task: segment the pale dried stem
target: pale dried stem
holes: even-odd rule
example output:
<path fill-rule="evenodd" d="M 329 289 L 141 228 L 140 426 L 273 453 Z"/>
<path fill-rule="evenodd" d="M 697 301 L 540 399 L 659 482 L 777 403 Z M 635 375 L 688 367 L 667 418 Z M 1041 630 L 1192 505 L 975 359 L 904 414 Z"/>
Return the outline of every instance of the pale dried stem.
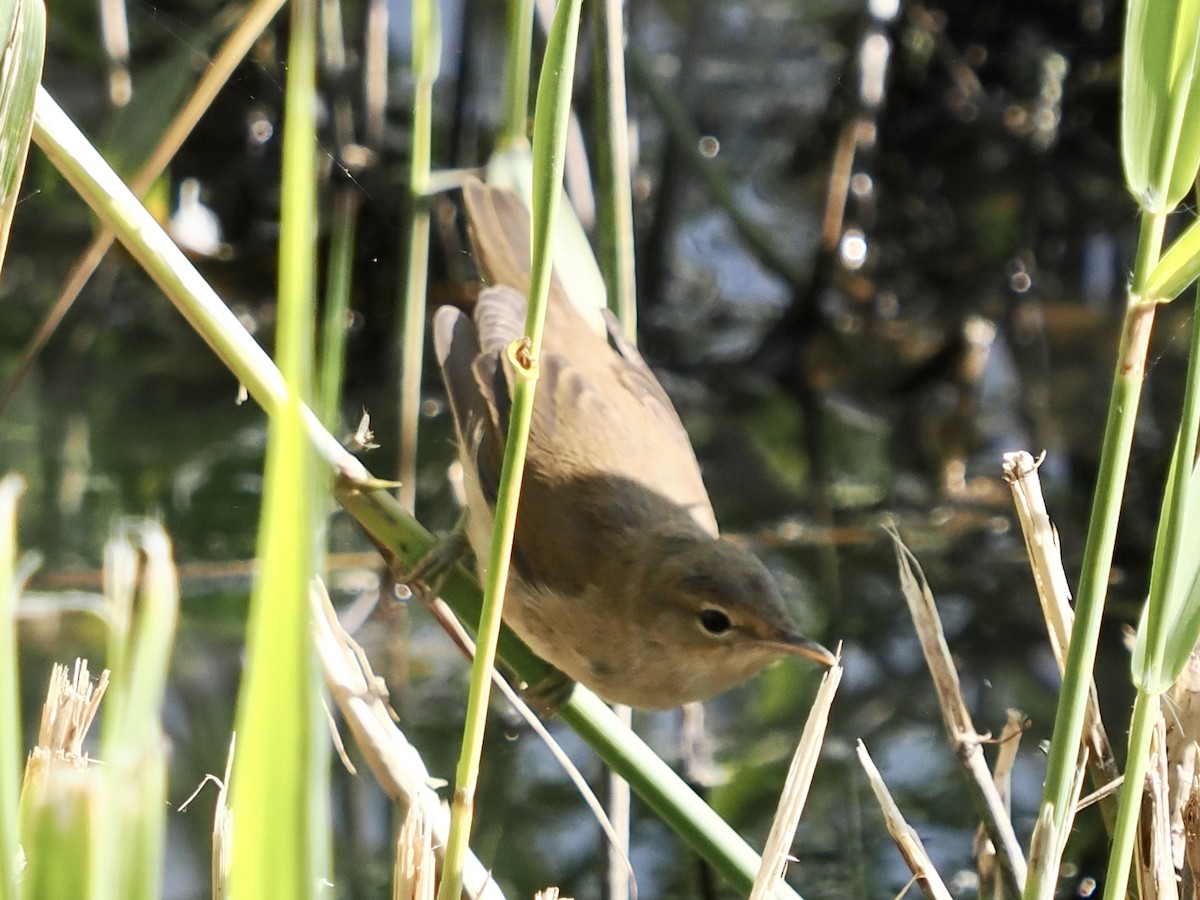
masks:
<path fill-rule="evenodd" d="M 857 752 L 870 784 L 884 814 L 888 830 L 915 878 L 916 882 L 929 900 L 951 900 L 951 895 L 928 855 L 918 834 L 905 820 L 862 741 L 858 740 Z"/>
<path fill-rule="evenodd" d="M 1200 784 L 1193 783 L 1192 790 L 1183 808 L 1184 844 L 1187 882 L 1184 894 L 1192 900 L 1200 900 L 1200 827 Z"/>
<path fill-rule="evenodd" d="M 409 808 L 397 836 L 396 852 L 393 875 L 393 900 L 434 900 L 436 892 L 436 860 L 433 851 L 431 829 L 418 804 Z"/>
<path fill-rule="evenodd" d="M 1175 868 L 1172 858 L 1171 823 L 1168 794 L 1168 768 L 1166 752 L 1166 731 L 1164 719 L 1160 711 L 1151 736 L 1150 759 L 1143 791 L 1135 869 L 1139 887 L 1139 896 L 1156 900 L 1177 900 L 1178 896 Z"/>
<path fill-rule="evenodd" d="M 993 773 L 993 779 L 1006 812 L 1011 818 L 1011 774 L 1026 721 L 1025 717 L 1020 711 L 1009 709 L 1007 715 L 1007 720 L 998 741 L 998 751 Z M 980 898 L 1002 898 L 1004 893 L 996 858 L 995 847 L 981 826 L 976 835 L 975 850 L 980 883 L 979 894 Z"/>
<path fill-rule="evenodd" d="M 96 683 L 92 683 L 86 659 L 76 659 L 72 675 L 66 665 L 54 664 L 49 682 L 46 701 L 43 706 L 38 735 L 37 748 L 46 753 L 64 757 L 83 757 L 82 745 L 95 717 L 109 682 L 109 671 L 104 669 Z"/>
<path fill-rule="evenodd" d="M 1200 659 L 1194 651 L 1178 679 L 1163 697 L 1163 714 L 1167 724 L 1168 789 L 1171 814 L 1172 849 L 1174 867 L 1179 870 L 1184 866 L 1185 842 L 1184 808 L 1193 793 L 1197 770 L 1197 756 L 1200 751 Z"/>
<path fill-rule="evenodd" d="M 374 776 L 385 792 L 405 810 L 417 805 L 429 824 L 434 848 L 439 857 L 449 831 L 449 815 L 440 798 L 431 786 L 433 782 L 419 754 L 395 724 L 384 684 L 373 672 L 363 651 L 342 628 L 322 586 L 315 584 L 310 597 L 313 614 L 314 642 L 331 695 L 338 706 Z M 503 896 L 487 871 L 473 855 L 468 855 L 464 872 L 464 890 L 469 896 L 500 900 Z"/>
<path fill-rule="evenodd" d="M 962 695 L 957 673 L 944 634 L 933 596 L 916 560 L 893 529 L 888 529 L 894 544 L 901 585 L 936 691 L 944 720 L 957 757 L 968 776 L 967 783 L 983 822 L 983 826 L 996 849 L 998 863 L 1006 891 L 1015 894 L 1022 893 L 1027 871 L 1023 852 L 983 754 L 982 743 L 988 738 L 976 731 Z"/>
<path fill-rule="evenodd" d="M 1048 514 L 1038 475 L 1040 461 L 1024 450 L 1005 454 L 1003 466 L 1004 477 L 1010 485 L 1051 647 L 1061 676 L 1073 625 L 1073 611 L 1070 604 L 1071 593 L 1062 560 L 1058 534 Z M 1101 789 L 1121 776 L 1101 717 L 1094 682 L 1090 685 L 1085 714 L 1084 742 L 1089 751 L 1089 766 L 1094 787 Z M 1115 797 L 1100 805 L 1107 831 L 1111 834 L 1116 814 Z"/>
<path fill-rule="evenodd" d="M 214 811 L 211 874 L 212 895 L 215 900 L 221 900 L 228 896 L 226 889 L 233 844 L 233 821 L 232 812 L 229 802 L 229 789 L 236 744 L 236 733 L 231 736 L 224 777 L 221 782 Z"/>
<path fill-rule="evenodd" d="M 772 895 L 776 884 L 783 878 L 790 855 L 790 851 L 809 790 L 826 731 L 829 711 L 843 673 L 839 651 L 838 662 L 824 674 L 799 743 L 793 756 L 774 820 L 762 854 L 761 862 L 749 900 L 761 900 Z"/>

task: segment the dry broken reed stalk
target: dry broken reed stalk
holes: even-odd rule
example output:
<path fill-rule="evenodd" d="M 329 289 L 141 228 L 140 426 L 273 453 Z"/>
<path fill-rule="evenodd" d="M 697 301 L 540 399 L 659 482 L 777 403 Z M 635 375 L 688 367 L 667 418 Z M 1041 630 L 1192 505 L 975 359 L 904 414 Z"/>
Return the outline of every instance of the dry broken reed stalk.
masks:
<path fill-rule="evenodd" d="M 432 830 L 419 805 L 413 805 L 407 811 L 397 836 L 395 860 L 393 871 L 393 900 L 433 900 L 436 893 L 436 861 L 432 844 Z"/>
<path fill-rule="evenodd" d="M 229 787 L 236 745 L 236 735 L 231 735 L 229 751 L 223 780 L 220 785 L 214 811 L 211 872 L 212 893 L 214 900 L 223 900 L 227 895 L 226 887 L 229 873 L 233 834 L 233 818 L 229 803 Z"/>
<path fill-rule="evenodd" d="M 989 737 L 976 731 L 962 694 L 957 673 L 947 645 L 932 593 L 915 558 L 903 543 L 894 529 L 889 528 L 887 533 L 892 537 L 901 584 L 938 697 L 942 713 L 955 754 L 967 775 L 967 786 L 983 821 L 983 825 L 996 850 L 998 866 L 1006 889 L 1019 893 L 1024 887 L 1026 872 L 1025 857 L 983 754 L 982 745 Z"/>
<path fill-rule="evenodd" d="M 866 773 L 871 787 L 884 814 L 888 830 L 913 874 L 916 883 L 930 900 L 951 900 L 951 895 L 934 866 L 916 830 L 905 820 L 861 739 L 856 746 L 861 765 Z"/>
<path fill-rule="evenodd" d="M 772 895 L 776 884 L 783 879 L 790 856 L 790 850 L 807 797 L 826 731 L 829 712 L 843 673 L 839 648 L 838 661 L 823 676 L 797 748 L 792 759 L 776 813 L 762 856 L 761 864 L 750 895 L 750 900 L 762 900 Z"/>
<path fill-rule="evenodd" d="M 1151 760 L 1145 781 L 1139 825 L 1141 835 L 1136 845 L 1135 874 L 1138 884 L 1139 896 L 1148 900 L 1177 900 L 1178 891 L 1171 849 L 1171 820 L 1168 795 L 1168 766 L 1166 750 L 1166 723 L 1159 712 L 1151 741 Z"/>
<path fill-rule="evenodd" d="M 93 685 L 86 661 L 78 658 L 72 674 L 66 665 L 54 664 L 40 723 L 38 740 L 26 763 L 20 794 L 19 813 L 21 842 L 17 864 L 24 896 L 82 896 L 87 890 L 93 862 L 91 836 L 97 833 L 98 817 L 106 816 L 103 770 L 96 769 L 82 747 L 109 682 L 109 672 L 104 670 L 98 682 Z"/>
<path fill-rule="evenodd" d="M 40 721 L 37 745 L 32 750 L 32 758 L 59 758 L 87 761 L 82 746 L 96 715 L 109 683 L 110 672 L 104 669 L 96 683 L 92 683 L 86 659 L 76 659 L 73 671 L 64 665 L 54 663 Z"/>
<path fill-rule="evenodd" d="M 1025 717 L 1020 711 L 1011 709 L 1007 712 L 1007 720 L 997 741 L 998 752 L 993 770 L 993 779 L 1005 810 L 1011 818 L 1011 774 L 1026 721 Z M 980 884 L 978 897 L 1002 900 L 1005 894 L 996 860 L 995 848 L 981 826 L 975 838 L 975 851 Z"/>
<path fill-rule="evenodd" d="M 362 649 L 342 628 L 323 588 L 317 584 L 311 593 L 314 644 L 331 694 L 355 738 L 357 744 L 374 776 L 387 795 L 406 811 L 419 806 L 436 853 L 444 848 L 449 826 L 448 812 L 432 786 L 434 782 L 418 752 L 407 740 L 394 721 L 394 715 L 388 703 L 386 687 L 373 671 Z M 501 900 L 503 896 L 485 868 L 473 855 L 468 855 L 464 873 L 464 891 L 468 896 Z"/>
<path fill-rule="evenodd" d="M 1040 461 L 1024 450 L 1004 454 L 1003 474 L 1011 489 L 1051 647 L 1061 676 L 1063 672 L 1073 623 L 1073 612 L 1070 605 L 1071 593 L 1062 560 L 1058 535 L 1047 510 L 1038 475 Z M 1100 790 L 1121 776 L 1101 717 L 1094 682 L 1090 687 L 1085 715 L 1084 740 L 1089 752 L 1089 768 L 1094 788 Z M 1101 812 L 1107 832 L 1111 834 L 1116 814 L 1115 796 L 1107 795 L 1101 802 Z"/>

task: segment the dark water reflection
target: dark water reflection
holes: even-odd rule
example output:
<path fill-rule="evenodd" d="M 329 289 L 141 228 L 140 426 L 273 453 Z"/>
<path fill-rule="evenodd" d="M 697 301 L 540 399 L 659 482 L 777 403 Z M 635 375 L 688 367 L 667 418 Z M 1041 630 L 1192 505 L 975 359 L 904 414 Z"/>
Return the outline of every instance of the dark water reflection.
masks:
<path fill-rule="evenodd" d="M 703 134 L 714 138 L 737 205 L 784 260 L 751 246 L 691 171 L 644 84 L 631 84 L 641 137 L 638 200 L 644 343 L 693 435 L 723 527 L 754 539 L 810 635 L 844 646 L 847 670 L 797 844 L 790 879 L 807 898 L 892 897 L 908 880 L 852 753 L 861 737 L 946 878 L 969 897 L 974 822 L 897 583 L 882 523 L 894 518 L 919 557 L 935 591 L 977 727 L 998 730 L 1011 706 L 1031 720 L 1014 776 L 1014 822 L 1025 840 L 1035 815 L 1058 683 L 998 464 L 1005 449 L 1047 450 L 1043 474 L 1072 579 L 1077 572 L 1134 229 L 1115 144 L 1120 11 L 1111 2 L 908 4 L 893 21 L 874 24 L 859 3 L 760 3 L 648 4 L 632 9 L 631 44 Z M 167 524 L 184 563 L 228 563 L 253 556 L 264 423 L 257 409 L 233 405 L 234 382 L 145 281 L 116 262 L 103 269 L 49 346 L 29 384 L 0 420 L 0 462 L 31 482 L 22 515 L 23 544 L 47 555 L 41 587 L 61 585 L 51 575 L 95 569 L 111 523 L 122 514 L 156 514 Z M 500 711 L 489 736 L 476 847 L 513 897 L 555 882 L 576 897 L 599 896 L 598 831 L 542 746 Z M 278 114 L 279 64 L 262 54 L 229 88 L 172 176 L 199 178 L 238 259 L 207 267 L 222 292 L 270 337 L 273 146 L 248 143 L 240 128 Z M 239 665 L 246 578 L 189 575 L 166 724 L 173 749 L 170 798 L 178 804 L 205 774 L 222 771 Z M 709 798 L 751 841 L 761 844 L 816 681 L 813 670 L 789 661 L 707 707 L 717 773 Z M 1135 619 L 1184 361 L 1188 309 L 1164 309 L 1154 346 L 1098 677 L 1111 735 L 1123 735 L 1130 696 L 1120 626 Z M 359 177 L 365 205 L 346 418 L 370 408 L 384 448 L 366 461 L 380 475 L 394 471 L 391 326 L 406 99 L 400 93 L 381 167 Z M 364 631 L 378 665 L 391 679 L 404 727 L 435 773 L 451 774 L 464 701 L 464 666 L 422 612 L 401 613 Z M 35 159 L 5 272 L 0 337 L 6 372 L 90 227 L 63 187 Z M 440 163 L 476 162 L 492 123 L 496 30 L 482 25 L 480 3 L 466 4 L 464 70 L 450 52 L 442 86 Z M 388 876 L 390 813 L 370 785 L 338 774 L 339 895 L 377 897 Z M 702 897 L 696 863 L 644 809 L 635 806 L 635 865 L 644 897 Z M 210 797 L 171 815 L 170 897 L 205 895 Z M 102 656 L 95 627 L 71 619 L 28 624 L 23 690 L 31 708 L 51 657 Z M 455 517 L 445 485 L 449 427 L 432 377 L 417 489 L 423 519 L 445 528 Z M 153 40 L 142 52 L 146 67 L 207 41 L 208 9 L 182 10 L 170 20 L 144 5 L 133 14 Z M 107 133 L 90 70 L 59 43 L 48 67 L 50 86 L 96 134 Z M 853 157 L 842 224 L 823 243 L 830 170 L 854 122 L 874 132 Z M 858 58 L 871 34 L 890 42 L 885 91 L 876 101 L 860 96 Z M 678 713 L 638 716 L 637 726 L 668 759 L 679 759 Z M 1098 874 L 1097 823 L 1085 814 L 1070 853 L 1083 874 Z M 588 751 L 559 727 L 557 734 L 595 783 L 602 773 Z M 343 600 L 373 587 L 371 571 L 342 572 Z M 478 116 L 451 122 L 456 75 Z M 357 531 L 338 519 L 334 550 L 363 551 Z M 57 22 L 60 39 L 82 25 Z"/>

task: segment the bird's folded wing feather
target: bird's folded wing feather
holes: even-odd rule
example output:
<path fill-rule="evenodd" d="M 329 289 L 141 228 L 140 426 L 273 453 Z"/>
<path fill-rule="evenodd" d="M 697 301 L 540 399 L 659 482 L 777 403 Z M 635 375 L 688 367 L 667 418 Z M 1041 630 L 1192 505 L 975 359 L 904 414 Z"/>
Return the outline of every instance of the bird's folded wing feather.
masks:
<path fill-rule="evenodd" d="M 610 332 L 611 345 L 596 337 L 575 310 L 560 296 L 550 297 L 527 462 L 535 477 L 551 480 L 585 479 L 599 474 L 628 479 L 686 510 L 704 531 L 716 535 L 716 523 L 688 437 L 667 396 L 637 350 L 620 335 L 614 320 Z M 511 405 L 512 371 L 503 349 L 523 333 L 526 298 L 502 285 L 482 292 L 474 315 L 483 352 L 475 364 L 475 382 L 493 413 L 497 433 L 503 438 Z"/>

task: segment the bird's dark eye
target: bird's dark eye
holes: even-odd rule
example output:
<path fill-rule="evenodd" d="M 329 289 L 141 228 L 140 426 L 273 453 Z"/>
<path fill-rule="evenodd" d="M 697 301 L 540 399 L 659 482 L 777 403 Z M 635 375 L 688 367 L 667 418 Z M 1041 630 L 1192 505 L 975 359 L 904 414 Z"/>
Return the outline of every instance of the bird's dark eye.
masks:
<path fill-rule="evenodd" d="M 732 628 L 732 623 L 729 617 L 723 612 L 717 609 L 710 608 L 701 611 L 699 615 L 699 620 L 703 628 L 711 634 L 717 635 L 723 634 Z"/>

